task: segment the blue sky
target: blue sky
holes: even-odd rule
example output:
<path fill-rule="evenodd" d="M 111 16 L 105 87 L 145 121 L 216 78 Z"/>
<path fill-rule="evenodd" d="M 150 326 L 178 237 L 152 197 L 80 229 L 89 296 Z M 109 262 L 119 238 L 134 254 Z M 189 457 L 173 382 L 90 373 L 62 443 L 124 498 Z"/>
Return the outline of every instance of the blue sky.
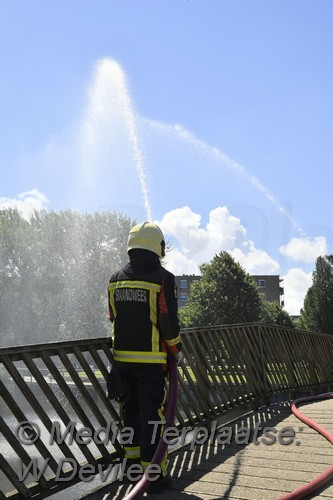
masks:
<path fill-rule="evenodd" d="M 57 210 L 72 208 L 84 211 L 117 210 L 139 220 L 150 217 L 160 224 L 173 248 L 167 259 L 167 266 L 177 274 L 198 272 L 199 265 L 210 260 L 217 251 L 228 250 L 252 274 L 278 274 L 284 279 L 286 311 L 298 314 L 311 279 L 316 257 L 333 252 L 331 159 L 333 155 L 333 108 L 332 33 L 333 3 L 329 0 L 109 0 L 81 1 L 12 0 L 0 3 L 1 78 L 0 83 L 0 207 L 17 206 L 24 209 L 47 207 Z"/>

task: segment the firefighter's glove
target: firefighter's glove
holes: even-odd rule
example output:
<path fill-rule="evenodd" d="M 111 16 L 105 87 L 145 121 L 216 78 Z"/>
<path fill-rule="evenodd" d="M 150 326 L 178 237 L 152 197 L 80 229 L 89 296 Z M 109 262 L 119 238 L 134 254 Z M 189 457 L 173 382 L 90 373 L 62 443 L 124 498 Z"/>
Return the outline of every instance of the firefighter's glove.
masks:
<path fill-rule="evenodd" d="M 114 400 L 120 403 L 128 402 L 130 398 L 130 391 L 129 386 L 124 376 L 124 374 L 117 366 L 113 366 L 108 376 L 107 381 L 107 396 L 110 400 Z"/>
<path fill-rule="evenodd" d="M 178 349 L 174 349 L 174 350 L 168 353 L 168 359 L 173 358 L 176 360 L 177 364 L 178 365 L 183 358 L 183 356 L 182 352 L 177 350 Z"/>
<path fill-rule="evenodd" d="M 175 358 L 177 362 L 177 364 L 179 364 L 183 357 L 183 355 L 181 351 L 179 351 L 175 356 Z"/>

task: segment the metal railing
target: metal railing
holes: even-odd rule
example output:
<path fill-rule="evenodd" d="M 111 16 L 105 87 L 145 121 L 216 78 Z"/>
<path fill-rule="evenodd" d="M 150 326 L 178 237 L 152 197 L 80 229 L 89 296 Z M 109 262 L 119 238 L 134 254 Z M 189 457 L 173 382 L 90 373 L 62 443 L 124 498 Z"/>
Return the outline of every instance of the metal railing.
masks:
<path fill-rule="evenodd" d="M 83 480 L 81 476 L 104 471 L 122 457 L 122 449 L 118 439 L 121 422 L 120 407 L 106 398 L 106 378 L 113 361 L 109 338 L 102 338 L 0 349 L 0 481 L 1 487 L 0 498 L 16 499 L 30 497 L 43 498 Z M 333 335 L 318 334 L 258 324 L 241 324 L 216 327 L 183 330 L 181 334 L 184 358 L 179 367 L 179 394 L 177 420 L 178 428 L 205 424 L 234 409 L 244 406 L 247 410 L 268 402 L 270 398 L 285 393 L 295 395 L 306 390 L 332 389 L 333 381 Z"/>

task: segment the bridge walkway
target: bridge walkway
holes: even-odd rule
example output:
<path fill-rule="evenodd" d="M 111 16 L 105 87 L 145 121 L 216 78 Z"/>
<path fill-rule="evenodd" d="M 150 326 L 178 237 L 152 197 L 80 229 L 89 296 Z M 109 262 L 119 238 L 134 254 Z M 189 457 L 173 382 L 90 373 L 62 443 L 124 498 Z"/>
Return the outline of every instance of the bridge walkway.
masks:
<path fill-rule="evenodd" d="M 282 402 L 254 411 L 224 427 L 224 435 L 219 427 L 216 433 L 217 438 L 214 442 L 210 437 L 204 444 L 190 444 L 170 454 L 170 467 L 174 480 L 173 488 L 162 494 L 147 497 L 163 500 L 175 499 L 203 500 L 276 500 L 281 496 L 292 491 L 313 479 L 333 464 L 333 447 L 326 439 L 297 419 L 291 412 L 289 402 Z M 302 412 L 332 432 L 333 428 L 333 399 L 308 403 L 302 405 Z M 123 499 L 131 486 L 117 482 L 97 491 L 78 497 L 87 500 L 102 500 Z M 307 498 L 333 499 L 333 480 L 315 494 Z M 268 444 L 263 441 L 265 432 L 269 442 L 273 441 L 272 435 L 276 437 L 275 444 Z M 275 434 L 271 431 L 267 432 L 268 427 L 275 429 Z"/>

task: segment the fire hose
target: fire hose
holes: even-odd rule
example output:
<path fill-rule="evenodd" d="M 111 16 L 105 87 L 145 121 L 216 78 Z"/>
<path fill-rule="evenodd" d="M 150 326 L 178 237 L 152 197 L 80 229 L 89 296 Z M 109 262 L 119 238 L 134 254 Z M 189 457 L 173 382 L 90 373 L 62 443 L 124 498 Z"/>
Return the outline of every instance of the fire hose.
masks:
<path fill-rule="evenodd" d="M 168 428 L 174 426 L 176 411 L 178 392 L 178 383 L 177 360 L 172 355 L 168 361 L 169 375 L 168 402 L 167 406 L 166 421 L 164 431 Z M 167 451 L 168 444 L 163 440 L 163 432 L 159 442 L 157 448 L 150 464 L 140 480 L 130 492 L 126 495 L 125 500 L 139 499 L 147 489 L 149 485 L 149 481 L 147 477 L 150 468 L 154 465 L 160 465 Z"/>
<path fill-rule="evenodd" d="M 176 410 L 178 391 L 178 380 L 177 363 L 174 358 L 170 358 L 169 367 L 169 387 L 167 413 L 166 418 L 166 422 L 164 430 L 174 425 Z M 306 484 L 289 493 L 278 498 L 278 500 L 298 500 L 304 498 L 310 494 L 317 490 L 333 478 L 333 464 L 322 473 Z M 293 402 L 291 409 L 292 413 L 300 420 L 307 425 L 315 430 L 333 444 L 333 434 L 317 423 L 302 413 L 297 407 L 297 405 L 308 402 L 313 401 L 329 399 L 333 398 L 333 392 L 320 395 L 307 397 L 298 399 Z M 162 434 L 155 453 L 150 465 L 141 479 L 131 491 L 126 495 L 125 500 L 131 500 L 140 499 L 149 486 L 149 482 L 147 475 L 151 466 L 160 464 L 164 457 L 167 450 L 167 444 L 164 440 Z"/>
<path fill-rule="evenodd" d="M 297 405 L 303 403 L 312 401 L 329 399 L 333 398 L 333 393 L 327 393 L 319 395 L 301 398 L 294 401 L 291 409 L 294 415 L 300 420 L 315 430 L 324 437 L 333 445 L 333 434 L 298 410 Z M 329 480 L 333 478 L 333 464 L 323 472 L 308 483 L 298 488 L 290 493 L 278 498 L 278 500 L 296 500 L 304 498 L 318 489 L 328 482 Z"/>

